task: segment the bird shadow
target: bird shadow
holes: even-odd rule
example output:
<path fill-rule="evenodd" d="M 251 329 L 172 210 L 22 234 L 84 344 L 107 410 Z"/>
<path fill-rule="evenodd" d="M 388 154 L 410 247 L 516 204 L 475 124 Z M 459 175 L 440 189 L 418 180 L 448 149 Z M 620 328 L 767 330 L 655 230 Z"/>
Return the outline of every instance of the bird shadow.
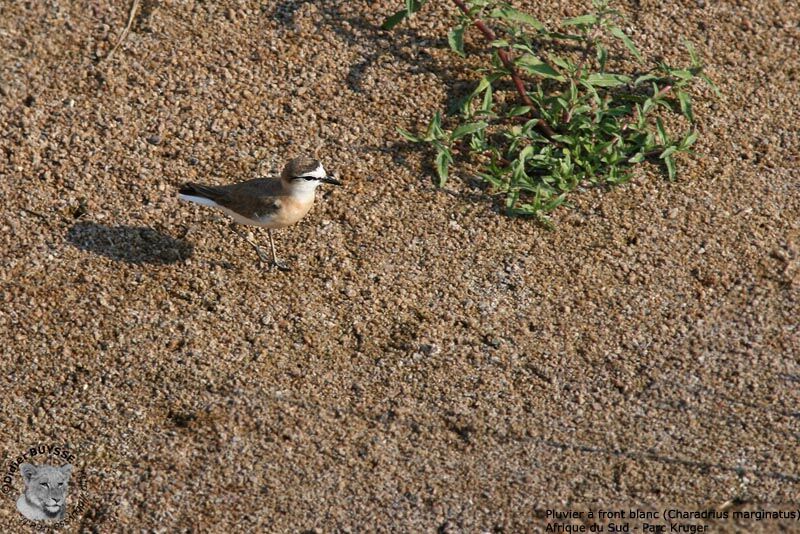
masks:
<path fill-rule="evenodd" d="M 67 240 L 76 247 L 82 250 L 105 256 L 113 260 L 134 264 L 156 264 L 161 265 L 182 262 L 193 255 L 193 245 L 181 239 L 174 238 L 148 227 L 120 226 L 113 227 L 90 222 L 80 222 L 70 228 L 67 235 Z"/>

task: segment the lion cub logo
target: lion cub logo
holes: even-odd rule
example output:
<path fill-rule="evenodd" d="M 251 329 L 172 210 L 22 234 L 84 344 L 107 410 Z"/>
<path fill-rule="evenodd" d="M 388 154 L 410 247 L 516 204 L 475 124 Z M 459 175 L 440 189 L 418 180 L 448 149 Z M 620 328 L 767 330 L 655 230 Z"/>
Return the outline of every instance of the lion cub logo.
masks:
<path fill-rule="evenodd" d="M 16 505 L 19 512 L 29 520 L 62 520 L 65 515 L 68 484 L 73 465 L 68 464 L 58 467 L 47 465 L 36 466 L 28 463 L 22 463 L 19 468 L 25 484 L 25 491 L 18 499 Z"/>

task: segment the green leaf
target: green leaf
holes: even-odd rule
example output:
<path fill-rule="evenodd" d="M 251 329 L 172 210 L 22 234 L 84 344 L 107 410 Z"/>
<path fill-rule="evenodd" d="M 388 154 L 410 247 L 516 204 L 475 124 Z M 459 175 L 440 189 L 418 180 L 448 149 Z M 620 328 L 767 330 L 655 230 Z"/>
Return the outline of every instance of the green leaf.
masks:
<path fill-rule="evenodd" d="M 470 114 L 470 106 L 477 95 L 489 88 L 491 92 L 491 83 L 501 76 L 500 74 L 492 74 L 487 77 L 483 77 L 475 88 L 463 101 L 461 105 L 462 113 L 468 117 Z M 484 106 L 481 110 L 486 112 L 490 111 L 490 107 L 488 108 L 485 107 L 487 96 L 484 94 Z M 491 100 L 491 96 L 487 97 Z"/>
<path fill-rule="evenodd" d="M 474 133 L 484 129 L 489 125 L 486 122 L 480 121 L 478 122 L 464 124 L 456 128 L 451 135 L 451 140 L 457 140 L 466 135 Z"/>
<path fill-rule="evenodd" d="M 553 39 L 559 39 L 577 41 L 581 42 L 585 41 L 585 37 L 581 35 L 572 34 L 568 34 L 560 32 L 548 32 L 548 36 Z"/>
<path fill-rule="evenodd" d="M 681 110 L 683 114 L 690 122 L 694 122 L 691 100 L 689 95 L 683 91 L 677 90 L 676 94 L 679 100 Z"/>
<path fill-rule="evenodd" d="M 417 143 L 422 141 L 421 139 L 403 128 L 398 127 L 396 128 L 399 134 L 406 139 L 414 143 Z"/>
<path fill-rule="evenodd" d="M 507 112 L 507 116 L 510 117 L 524 115 L 530 112 L 531 108 L 530 106 L 516 106 Z"/>
<path fill-rule="evenodd" d="M 671 156 L 671 155 L 677 151 L 677 147 L 673 145 L 668 147 L 661 153 L 659 157 L 660 159 L 664 159 Z"/>
<path fill-rule="evenodd" d="M 660 79 L 660 77 L 652 74 L 646 74 L 636 78 L 633 85 L 638 86 L 647 81 Z"/>
<path fill-rule="evenodd" d="M 436 158 L 436 168 L 439 179 L 438 184 L 439 187 L 443 187 L 447 181 L 448 175 L 449 167 L 453 160 L 452 155 L 449 149 L 443 147 L 438 150 Z"/>
<path fill-rule="evenodd" d="M 405 5 L 409 15 L 410 15 L 418 11 L 426 0 L 405 0 Z"/>
<path fill-rule="evenodd" d="M 441 128 L 441 114 L 437 111 L 432 118 L 427 128 L 425 136 L 423 140 L 428 142 L 432 141 L 436 139 L 440 139 L 444 134 Z"/>
<path fill-rule="evenodd" d="M 660 141 L 663 145 L 667 145 L 669 143 L 669 139 L 666 133 L 663 123 L 660 118 L 656 118 L 657 131 L 660 139 Z"/>
<path fill-rule="evenodd" d="M 508 40 L 502 39 L 498 39 L 491 42 L 490 46 L 497 48 L 506 48 L 510 46 L 510 42 Z"/>
<path fill-rule="evenodd" d="M 534 147 L 531 145 L 526 146 L 520 153 L 518 157 L 518 161 L 522 164 L 529 158 L 533 155 L 534 151 Z M 524 167 L 522 167 L 523 171 L 524 173 Z"/>
<path fill-rule="evenodd" d="M 550 66 L 543 62 L 536 56 L 529 54 L 525 54 L 518 59 L 517 58 L 516 64 L 528 73 L 560 81 L 564 81 L 564 77 Z"/>
<path fill-rule="evenodd" d="M 669 74 L 679 79 L 684 81 L 688 81 L 692 79 L 694 75 L 693 76 L 692 72 L 686 69 L 670 69 Z"/>
<path fill-rule="evenodd" d="M 660 89 L 656 83 L 652 81 L 651 85 L 652 91 L 652 97 L 651 97 L 654 103 L 657 103 L 657 101 L 663 99 L 666 93 L 662 93 L 661 94 Z"/>
<path fill-rule="evenodd" d="M 714 92 L 717 97 L 721 97 L 722 95 L 721 91 L 719 89 L 708 76 L 704 73 L 700 73 L 699 76 Z"/>
<path fill-rule="evenodd" d="M 686 48 L 690 56 L 691 62 L 693 67 L 700 67 L 701 63 L 700 59 L 692 43 L 686 39 L 682 38 L 682 42 Z"/>
<path fill-rule="evenodd" d="M 448 43 L 451 49 L 460 56 L 465 57 L 466 55 L 464 51 L 464 34 L 465 28 L 462 26 L 458 26 L 450 31 L 448 34 Z"/>
<path fill-rule="evenodd" d="M 631 53 L 641 62 L 643 59 L 640 53 L 635 45 L 629 37 L 618 27 L 612 26 L 610 29 L 611 34 L 621 40 Z"/>
<path fill-rule="evenodd" d="M 482 153 L 486 151 L 490 148 L 486 142 L 485 135 L 485 131 L 480 131 L 472 135 L 470 139 L 469 145 L 471 152 L 480 152 Z"/>
<path fill-rule="evenodd" d="M 399 11 L 393 15 L 385 19 L 381 26 L 382 30 L 390 30 L 409 16 L 409 12 L 405 9 Z"/>
<path fill-rule="evenodd" d="M 691 146 L 695 143 L 698 137 L 697 131 L 693 131 L 685 137 L 682 141 L 679 148 L 683 151 L 687 150 Z"/>
<path fill-rule="evenodd" d="M 514 190 L 509 193 L 506 198 L 506 208 L 510 211 L 514 206 L 517 202 L 519 198 L 519 194 L 520 194 L 518 190 Z"/>
<path fill-rule="evenodd" d="M 573 70 L 573 64 L 565 59 L 551 54 L 548 57 L 551 62 L 557 66 L 567 71 Z"/>
<path fill-rule="evenodd" d="M 483 99 L 481 109 L 484 113 L 489 113 L 491 112 L 493 97 L 493 93 L 491 84 L 488 84 L 485 90 Z"/>
<path fill-rule="evenodd" d="M 482 77 L 474 91 L 474 94 L 477 94 L 483 91 L 491 85 L 492 81 L 494 81 L 495 77 L 490 78 Z"/>
<path fill-rule="evenodd" d="M 570 26 L 577 25 L 575 26 L 585 25 L 589 25 L 597 23 L 597 17 L 593 14 L 588 14 L 581 16 L 567 19 L 562 22 L 562 26 Z"/>
<path fill-rule="evenodd" d="M 676 112 L 673 108 L 672 101 L 667 99 L 663 97 L 659 97 L 658 99 L 654 100 L 655 105 L 660 106 L 671 112 Z"/>
<path fill-rule="evenodd" d="M 546 203 L 542 207 L 542 211 L 548 212 L 553 210 L 557 207 L 563 203 L 566 197 L 566 193 L 561 193 L 560 195 Z"/>
<path fill-rule="evenodd" d="M 579 83 L 585 88 L 586 88 L 596 105 L 601 105 L 602 100 L 594 87 L 590 84 L 583 80 L 580 80 Z"/>
<path fill-rule="evenodd" d="M 670 180 L 675 180 L 677 174 L 677 170 L 675 161 L 672 156 L 667 156 L 664 160 L 666 166 L 668 171 L 668 175 Z"/>
<path fill-rule="evenodd" d="M 494 188 L 502 188 L 503 183 L 499 177 L 488 173 L 478 173 L 478 177 L 479 176 L 491 184 Z"/>
<path fill-rule="evenodd" d="M 575 139 L 573 138 L 574 137 L 557 134 L 552 137 L 554 141 L 567 145 L 572 145 L 575 143 Z"/>
<path fill-rule="evenodd" d="M 427 0 L 405 0 L 405 4 L 406 8 L 385 19 L 381 26 L 382 30 L 390 30 L 405 19 L 416 13 Z"/>
<path fill-rule="evenodd" d="M 587 105 L 582 105 L 572 109 L 572 116 L 574 121 L 576 119 L 575 118 L 585 114 L 591 111 L 591 106 Z"/>
<path fill-rule="evenodd" d="M 569 99 L 570 103 L 575 103 L 577 102 L 578 94 L 578 90 L 576 85 L 574 81 L 570 81 L 569 92 Z"/>
<path fill-rule="evenodd" d="M 545 29 L 544 25 L 535 18 L 528 14 L 509 7 L 502 8 L 497 8 L 492 11 L 490 15 L 492 17 L 522 23 L 530 26 L 537 30 L 543 30 Z"/>
<path fill-rule="evenodd" d="M 601 87 L 616 87 L 630 82 L 630 77 L 619 74 L 606 74 L 594 73 L 587 77 L 586 82 L 594 86 Z"/>
<path fill-rule="evenodd" d="M 597 55 L 597 59 L 599 66 L 601 72 L 605 70 L 606 65 L 608 56 L 607 50 L 601 43 L 596 43 Z"/>

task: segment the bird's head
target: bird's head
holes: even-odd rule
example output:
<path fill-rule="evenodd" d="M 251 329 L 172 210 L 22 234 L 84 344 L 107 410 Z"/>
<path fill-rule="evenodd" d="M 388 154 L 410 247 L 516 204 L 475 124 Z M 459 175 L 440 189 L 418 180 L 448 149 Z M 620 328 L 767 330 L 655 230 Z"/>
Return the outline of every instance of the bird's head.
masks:
<path fill-rule="evenodd" d="M 281 176 L 291 189 L 298 192 L 313 191 L 322 183 L 327 183 L 337 185 L 342 185 L 341 182 L 328 174 L 321 163 L 314 159 L 306 157 L 299 157 L 288 162 L 284 168 Z"/>

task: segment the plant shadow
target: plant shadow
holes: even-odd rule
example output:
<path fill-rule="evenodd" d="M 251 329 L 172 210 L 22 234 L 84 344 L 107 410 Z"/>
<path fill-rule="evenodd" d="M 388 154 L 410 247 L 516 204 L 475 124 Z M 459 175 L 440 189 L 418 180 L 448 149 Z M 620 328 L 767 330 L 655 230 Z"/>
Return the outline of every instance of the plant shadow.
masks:
<path fill-rule="evenodd" d="M 78 222 L 70 228 L 67 235 L 67 240 L 73 245 L 81 250 L 108 257 L 113 260 L 134 264 L 151 264 L 162 265 L 182 262 L 193 255 L 193 245 L 181 239 L 174 238 L 148 227 L 120 226 L 113 227 L 90 222 Z"/>
<path fill-rule="evenodd" d="M 445 88 L 447 110 L 453 110 L 478 81 L 468 79 L 472 72 L 466 65 L 459 62 L 441 62 L 430 53 L 429 49 L 449 49 L 448 39 L 425 36 L 408 24 L 402 24 L 390 31 L 383 30 L 381 26 L 360 15 L 349 15 L 338 3 L 316 3 L 317 7 L 324 16 L 318 23 L 351 45 L 363 45 L 364 50 L 370 50 L 349 66 L 346 82 L 348 89 L 361 96 L 369 93 L 370 89 L 364 87 L 364 78 L 369 69 L 381 63 L 384 58 L 391 57 L 395 64 L 403 65 L 410 72 L 431 72 L 437 76 Z M 283 0 L 270 6 L 271 17 L 286 31 L 296 24 L 295 17 L 301 6 L 313 0 Z"/>

